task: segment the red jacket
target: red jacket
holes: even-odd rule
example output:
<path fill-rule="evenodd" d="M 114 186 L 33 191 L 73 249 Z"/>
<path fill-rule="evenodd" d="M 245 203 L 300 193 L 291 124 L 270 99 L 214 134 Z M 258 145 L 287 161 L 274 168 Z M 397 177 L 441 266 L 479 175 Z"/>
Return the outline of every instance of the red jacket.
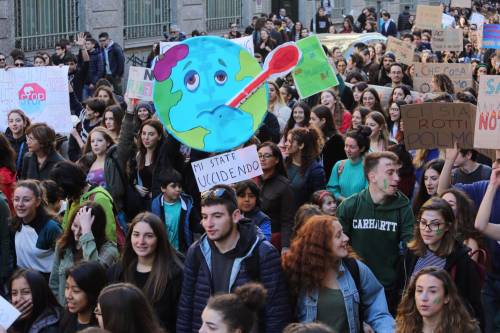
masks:
<path fill-rule="evenodd" d="M 13 204 L 13 195 L 16 184 L 16 178 L 15 173 L 6 167 L 0 167 L 0 191 L 4 193 L 7 199 L 9 207 L 11 211 L 11 213 L 14 213 Z"/>

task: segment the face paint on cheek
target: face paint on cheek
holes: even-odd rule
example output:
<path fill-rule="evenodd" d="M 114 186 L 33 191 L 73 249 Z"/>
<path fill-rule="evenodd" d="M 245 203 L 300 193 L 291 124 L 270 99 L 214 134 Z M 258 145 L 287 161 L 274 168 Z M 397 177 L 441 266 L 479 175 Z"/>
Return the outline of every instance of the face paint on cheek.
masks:
<path fill-rule="evenodd" d="M 438 297 L 433 301 L 434 302 L 432 303 L 436 305 L 441 303 L 441 299 L 442 298 Z"/>
<path fill-rule="evenodd" d="M 388 186 L 388 182 L 387 179 L 384 179 L 384 190 L 387 190 Z"/>
<path fill-rule="evenodd" d="M 435 235 L 438 236 L 438 237 L 443 235 L 444 231 L 441 229 L 439 229 L 435 231 Z"/>

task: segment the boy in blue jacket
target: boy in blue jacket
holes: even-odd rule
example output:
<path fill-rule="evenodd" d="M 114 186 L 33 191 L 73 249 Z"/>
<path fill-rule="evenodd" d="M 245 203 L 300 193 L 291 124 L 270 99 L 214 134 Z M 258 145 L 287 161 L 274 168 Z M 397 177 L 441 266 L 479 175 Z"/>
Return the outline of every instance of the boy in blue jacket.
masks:
<path fill-rule="evenodd" d="M 152 200 L 151 208 L 151 212 L 161 218 L 165 225 L 169 241 L 174 248 L 183 253 L 185 253 L 189 247 L 194 241 L 194 233 L 202 233 L 203 231 L 201 227 L 199 214 L 193 208 L 193 201 L 192 197 L 182 191 L 182 175 L 174 169 L 168 169 L 160 175 L 160 184 L 162 193 Z"/>

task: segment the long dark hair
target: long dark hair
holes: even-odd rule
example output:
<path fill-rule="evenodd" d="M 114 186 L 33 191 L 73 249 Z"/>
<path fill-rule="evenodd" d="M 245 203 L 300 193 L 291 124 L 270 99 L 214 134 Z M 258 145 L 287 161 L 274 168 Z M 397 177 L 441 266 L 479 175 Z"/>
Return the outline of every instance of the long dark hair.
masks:
<path fill-rule="evenodd" d="M 98 262 L 92 261 L 90 262 L 82 262 L 70 268 L 66 273 L 66 277 L 72 277 L 78 287 L 85 293 L 87 300 L 87 311 L 91 310 L 91 316 L 90 323 L 97 324 L 97 320 L 93 311 L 97 304 L 97 300 L 100 293 L 107 283 L 106 272 L 103 266 Z M 60 328 L 63 333 L 73 333 L 77 322 L 77 314 L 73 314 L 66 310 L 62 319 Z"/>
<path fill-rule="evenodd" d="M 264 147 L 268 147 L 271 149 L 272 153 L 273 156 L 278 159 L 278 162 L 275 167 L 275 173 L 281 175 L 285 177 L 288 177 L 283 157 L 279 148 L 275 143 L 270 141 L 265 141 L 267 142 L 262 143 L 258 146 L 258 150 L 259 150 Z"/>
<path fill-rule="evenodd" d="M 123 332 L 138 333 L 164 333 L 163 329 L 161 328 L 150 304 L 140 289 L 129 283 L 116 283 L 108 286 L 102 290 L 99 296 L 98 301 L 102 315 L 103 325 L 105 329 L 113 333 Z"/>
<path fill-rule="evenodd" d="M 429 161 L 424 165 L 419 184 L 419 189 L 417 194 L 414 199 L 413 206 L 413 210 L 416 214 L 420 209 L 424 202 L 425 202 L 431 197 L 428 193 L 424 183 L 425 173 L 428 169 L 432 169 L 437 171 L 440 175 L 444 165 L 444 160 L 440 159 L 436 159 Z"/>
<path fill-rule="evenodd" d="M 145 161 L 147 149 L 142 142 L 141 135 L 142 131 L 145 126 L 149 126 L 153 127 L 158 134 L 160 139 L 153 153 L 152 161 L 156 161 L 158 151 L 162 141 L 165 139 L 165 135 L 162 124 L 159 120 L 153 119 L 148 119 L 142 123 L 139 129 L 137 136 L 137 142 L 138 148 L 137 161 L 138 169 L 141 170 L 145 167 Z"/>
<path fill-rule="evenodd" d="M 96 244 L 97 250 L 98 252 L 102 246 L 107 240 L 105 231 L 106 225 L 106 214 L 104 210 L 101 205 L 96 202 L 92 201 L 87 201 L 82 203 L 74 210 L 73 214 L 69 217 L 69 222 L 63 234 L 57 243 L 60 257 L 63 255 L 66 248 L 70 248 L 73 253 L 76 252 L 76 243 L 73 232 L 71 227 L 78 212 L 82 207 L 87 207 L 91 209 L 91 214 L 94 218 L 94 222 L 92 223 L 91 230 L 93 236 Z"/>
<path fill-rule="evenodd" d="M 311 111 L 313 113 L 320 119 L 325 119 L 325 122 L 322 128 L 320 128 L 324 139 L 326 141 L 333 136 L 338 133 L 335 123 L 333 119 L 332 111 L 327 107 L 323 105 L 318 105 L 313 107 Z"/>
<path fill-rule="evenodd" d="M 283 136 L 286 138 L 288 132 L 294 128 L 295 128 L 296 124 L 295 120 L 293 116 L 293 111 L 298 107 L 303 109 L 304 113 L 304 119 L 302 124 L 298 124 L 298 126 L 303 127 L 307 127 L 309 124 L 311 109 L 307 103 L 299 101 L 295 103 L 292 109 L 292 113 L 289 118 L 283 132 Z"/>
<path fill-rule="evenodd" d="M 36 271 L 28 269 L 20 269 L 15 271 L 10 279 L 9 286 L 9 295 L 12 295 L 12 285 L 13 281 L 23 277 L 30 287 L 33 307 L 31 315 L 28 318 L 14 322 L 13 326 L 16 332 L 26 332 L 30 331 L 31 326 L 38 317 L 47 310 L 49 309 L 53 311 L 60 311 L 61 308 L 55 297 L 49 287 L 46 280 L 42 274 Z"/>
<path fill-rule="evenodd" d="M 300 173 L 303 177 L 309 167 L 320 154 L 320 149 L 319 145 L 320 139 L 320 134 L 317 129 L 313 128 L 296 128 L 292 130 L 288 134 L 292 136 L 292 140 L 296 141 L 299 145 L 303 145 L 303 149 L 300 151 L 301 157 L 300 155 L 301 164 L 300 169 Z M 288 156 L 285 162 L 288 168 L 292 164 L 292 157 Z"/>
<path fill-rule="evenodd" d="M 144 212 L 137 215 L 131 222 L 127 236 L 124 250 L 122 258 L 122 262 L 124 275 L 124 281 L 136 284 L 135 277 L 138 259 L 137 255 L 133 249 L 131 239 L 135 225 L 141 222 L 148 224 L 155 234 L 157 241 L 152 269 L 143 288 L 143 292 L 152 303 L 157 302 L 163 295 L 169 281 L 173 279 L 175 275 L 182 269 L 182 264 L 176 252 L 169 242 L 167 236 L 165 225 L 159 217 L 149 212 Z"/>
<path fill-rule="evenodd" d="M 16 157 L 16 153 L 11 145 L 9 141 L 3 133 L 0 133 L 0 167 L 5 167 L 11 171 L 16 173 L 16 163 L 15 165 Z"/>

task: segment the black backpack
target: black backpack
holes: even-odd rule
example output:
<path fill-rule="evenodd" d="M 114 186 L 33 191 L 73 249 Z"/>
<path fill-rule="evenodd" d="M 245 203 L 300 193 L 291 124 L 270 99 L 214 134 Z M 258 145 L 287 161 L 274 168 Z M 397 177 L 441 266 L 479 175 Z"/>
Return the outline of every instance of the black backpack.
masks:
<path fill-rule="evenodd" d="M 355 259 L 350 257 L 342 258 L 342 261 L 348 270 L 352 277 L 355 283 L 356 288 L 359 294 L 360 299 L 359 312 L 359 317 L 360 331 L 363 331 L 364 314 L 363 295 L 363 291 L 361 283 L 359 267 Z"/>

